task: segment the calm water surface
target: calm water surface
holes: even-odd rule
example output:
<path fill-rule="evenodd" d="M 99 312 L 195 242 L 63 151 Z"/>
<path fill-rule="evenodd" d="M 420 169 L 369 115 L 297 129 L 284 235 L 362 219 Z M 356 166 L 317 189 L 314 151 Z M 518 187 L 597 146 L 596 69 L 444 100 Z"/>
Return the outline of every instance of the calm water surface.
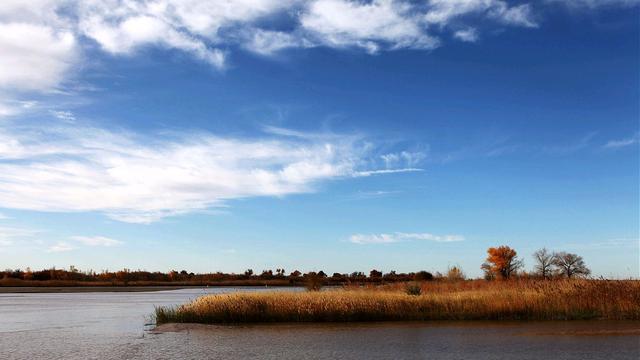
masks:
<path fill-rule="evenodd" d="M 233 326 L 196 326 L 176 331 L 153 331 L 149 317 L 155 306 L 180 304 L 202 294 L 237 291 L 233 288 L 214 288 L 132 293 L 0 294 L 0 359 L 294 359 L 590 359 L 640 359 L 640 322 L 536 322 L 520 323 L 464 322 L 341 324 L 296 324 Z M 259 291 L 263 288 L 243 290 Z"/>

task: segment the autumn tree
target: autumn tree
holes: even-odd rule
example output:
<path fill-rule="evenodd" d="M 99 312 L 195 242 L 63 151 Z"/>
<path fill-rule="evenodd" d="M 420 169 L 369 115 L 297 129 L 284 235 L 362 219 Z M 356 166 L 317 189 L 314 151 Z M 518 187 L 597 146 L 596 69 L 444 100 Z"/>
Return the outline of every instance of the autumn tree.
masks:
<path fill-rule="evenodd" d="M 508 279 L 517 272 L 517 270 L 523 266 L 522 260 L 518 259 L 516 251 L 507 246 L 500 246 L 496 248 L 492 247 L 487 250 L 488 256 L 485 263 L 483 263 L 481 267 L 486 273 L 485 278 L 491 278 Z"/>
<path fill-rule="evenodd" d="M 568 278 L 571 278 L 575 276 L 586 276 L 590 274 L 590 269 L 586 266 L 582 257 L 575 254 L 563 252 L 555 253 L 552 260 L 553 265 L 557 267 L 560 272 Z"/>
<path fill-rule="evenodd" d="M 533 253 L 533 257 L 535 262 L 534 270 L 535 268 L 535 273 L 545 279 L 551 278 L 553 270 L 553 265 L 554 255 L 545 248 L 543 248 Z"/>

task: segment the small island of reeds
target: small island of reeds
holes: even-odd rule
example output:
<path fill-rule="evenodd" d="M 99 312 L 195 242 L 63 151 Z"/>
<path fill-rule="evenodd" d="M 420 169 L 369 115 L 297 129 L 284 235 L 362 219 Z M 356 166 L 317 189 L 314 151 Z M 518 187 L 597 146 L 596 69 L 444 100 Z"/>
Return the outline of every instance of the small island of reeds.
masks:
<path fill-rule="evenodd" d="M 596 319 L 619 320 L 640 320 L 640 282 L 632 280 L 603 280 L 567 279 L 563 280 L 530 280 L 492 281 L 476 280 L 452 282 L 427 282 L 412 284 L 393 284 L 386 286 L 364 287 L 346 287 L 321 291 L 294 292 L 245 292 L 202 296 L 189 303 L 176 307 L 157 307 L 155 314 L 157 324 L 170 323 L 234 324 L 241 323 L 290 322 L 339 322 L 457 320 L 575 320 Z"/>

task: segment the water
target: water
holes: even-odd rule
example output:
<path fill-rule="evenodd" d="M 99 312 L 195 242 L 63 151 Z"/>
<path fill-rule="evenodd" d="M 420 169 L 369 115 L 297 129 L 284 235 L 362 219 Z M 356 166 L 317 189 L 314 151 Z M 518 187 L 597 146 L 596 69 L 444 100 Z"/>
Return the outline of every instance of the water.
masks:
<path fill-rule="evenodd" d="M 538 359 L 542 358 L 565 359 L 640 359 L 640 322 L 635 322 L 471 322 L 388 323 L 354 324 L 291 324 L 236 326 L 169 326 L 158 333 L 149 323 L 154 306 L 180 304 L 205 293 L 238 291 L 233 288 L 214 288 L 203 290 L 190 289 L 154 292 L 121 293 L 0 294 L 0 359 L 298 359 Z M 264 288 L 244 289 L 258 292 Z"/>

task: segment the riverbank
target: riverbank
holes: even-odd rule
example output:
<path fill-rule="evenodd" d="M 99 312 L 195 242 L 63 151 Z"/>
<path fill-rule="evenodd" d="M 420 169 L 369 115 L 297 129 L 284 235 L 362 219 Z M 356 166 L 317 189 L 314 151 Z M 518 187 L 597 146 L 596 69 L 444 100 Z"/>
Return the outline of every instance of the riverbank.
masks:
<path fill-rule="evenodd" d="M 186 281 L 180 282 L 139 281 L 123 282 L 114 281 L 112 282 L 97 282 L 77 281 L 59 280 L 37 281 L 29 281 L 14 279 L 0 279 L 0 293 L 58 293 L 65 292 L 69 293 L 78 292 L 126 292 L 157 291 L 196 288 L 213 287 L 293 287 L 301 285 L 285 280 L 232 280 L 212 282 L 190 282 Z"/>
<path fill-rule="evenodd" d="M 0 287 L 0 294 L 3 293 L 76 293 L 99 292 L 145 292 L 162 291 L 183 289 L 187 289 L 191 288 L 196 289 L 202 289 L 202 286 L 67 286 L 49 287 L 40 286 L 36 287 Z"/>
<path fill-rule="evenodd" d="M 350 322 L 373 321 L 460 320 L 573 320 L 596 319 L 619 320 L 640 320 L 640 281 L 578 280 L 538 281 L 536 280 L 494 282 L 478 281 L 451 283 L 422 283 L 420 295 L 410 295 L 399 285 L 362 289 L 342 289 L 316 292 L 240 293 L 202 296 L 186 304 L 176 307 L 157 307 L 155 314 L 157 323 L 193 323 L 216 324 L 278 322 Z"/>

